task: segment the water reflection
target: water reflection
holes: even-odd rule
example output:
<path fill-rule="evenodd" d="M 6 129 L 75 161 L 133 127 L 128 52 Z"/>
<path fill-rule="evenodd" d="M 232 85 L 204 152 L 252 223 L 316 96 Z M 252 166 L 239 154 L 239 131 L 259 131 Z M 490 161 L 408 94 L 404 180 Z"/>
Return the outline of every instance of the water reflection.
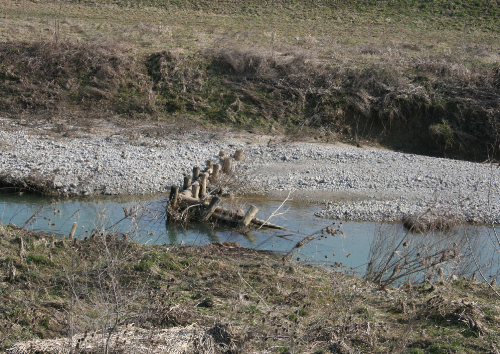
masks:
<path fill-rule="evenodd" d="M 406 234 L 401 224 L 382 225 L 378 223 L 364 222 L 347 222 L 317 218 L 313 214 L 321 208 L 317 205 L 307 205 L 288 202 L 288 213 L 269 221 L 284 226 L 287 230 L 253 230 L 240 233 L 230 229 L 207 224 L 196 223 L 185 225 L 164 223 L 164 204 L 165 200 L 163 196 L 149 197 L 132 196 L 58 199 L 47 198 L 31 195 L 1 195 L 0 212 L 3 223 L 12 223 L 36 230 L 51 231 L 64 236 L 68 235 L 74 222 L 79 223 L 75 237 L 84 238 L 95 228 L 111 230 L 128 234 L 138 242 L 150 244 L 184 244 L 201 245 L 211 242 L 233 241 L 245 247 L 289 253 L 302 238 L 328 226 L 340 229 L 344 234 L 330 235 L 316 239 L 312 242 L 294 251 L 294 257 L 306 262 L 332 266 L 339 266 L 363 275 L 369 260 L 370 248 L 374 237 L 382 237 L 388 240 L 395 235 L 391 242 L 395 242 Z M 471 247 L 478 249 L 476 262 L 487 264 L 494 270 L 494 276 L 498 276 L 498 256 L 500 252 L 493 242 L 496 236 L 493 229 L 481 226 L 467 226 L 458 229 L 459 236 L 469 234 Z M 282 201 L 274 201 L 261 198 L 256 198 L 245 201 L 259 206 L 258 218 L 265 219 L 278 208 Z M 136 216 L 123 219 L 126 212 Z M 423 236 L 413 235 L 417 239 Z"/>

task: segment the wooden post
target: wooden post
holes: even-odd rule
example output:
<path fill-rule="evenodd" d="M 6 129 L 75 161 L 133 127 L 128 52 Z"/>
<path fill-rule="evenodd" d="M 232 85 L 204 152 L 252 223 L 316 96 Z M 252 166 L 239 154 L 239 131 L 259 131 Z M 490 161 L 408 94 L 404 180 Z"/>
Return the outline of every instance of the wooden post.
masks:
<path fill-rule="evenodd" d="M 227 174 L 231 174 L 232 166 L 232 158 L 230 157 L 225 157 L 223 161 L 223 166 L 222 168 L 224 173 Z"/>
<path fill-rule="evenodd" d="M 234 155 L 235 162 L 236 161 L 242 161 L 243 159 L 243 150 L 241 149 L 237 149 Z"/>
<path fill-rule="evenodd" d="M 219 153 L 219 157 L 224 158 L 225 157 L 225 153 L 222 149 Z"/>
<path fill-rule="evenodd" d="M 221 168 L 221 165 L 219 164 L 215 164 L 213 167 L 213 172 L 211 177 L 212 181 L 213 185 L 214 184 L 218 183 L 219 179 L 219 172 Z"/>
<path fill-rule="evenodd" d="M 196 184 L 192 185 L 192 197 L 195 199 L 199 199 L 199 192 L 200 188 L 199 184 Z"/>
<path fill-rule="evenodd" d="M 183 190 L 187 190 L 191 185 L 191 177 L 189 176 L 184 176 Z"/>
<path fill-rule="evenodd" d="M 209 169 L 213 169 L 213 164 L 212 160 L 207 160 L 206 163 L 206 171 L 211 170 Z"/>
<path fill-rule="evenodd" d="M 218 205 L 221 201 L 221 198 L 214 196 L 211 201 L 209 205 L 205 211 L 201 221 L 204 222 L 208 221 L 210 217 L 211 217 Z"/>
<path fill-rule="evenodd" d="M 77 226 L 77 222 L 74 222 L 71 230 L 69 236 L 70 239 L 73 239 Z"/>
<path fill-rule="evenodd" d="M 198 179 L 200 172 L 200 168 L 196 166 L 197 167 L 193 167 L 193 175 L 192 182 L 194 182 Z"/>
<path fill-rule="evenodd" d="M 175 208 L 176 206 L 177 201 L 179 192 L 179 187 L 177 186 L 171 186 L 170 194 L 169 199 L 169 203 L 172 208 Z"/>
<path fill-rule="evenodd" d="M 206 190 L 207 178 L 205 174 L 201 174 L 200 177 L 200 186 L 199 197 L 202 198 L 205 196 L 206 192 Z"/>
<path fill-rule="evenodd" d="M 257 213 L 259 209 L 256 206 L 252 205 L 250 207 L 245 214 L 245 215 L 241 221 L 239 222 L 240 226 L 248 226 L 254 217 Z"/>

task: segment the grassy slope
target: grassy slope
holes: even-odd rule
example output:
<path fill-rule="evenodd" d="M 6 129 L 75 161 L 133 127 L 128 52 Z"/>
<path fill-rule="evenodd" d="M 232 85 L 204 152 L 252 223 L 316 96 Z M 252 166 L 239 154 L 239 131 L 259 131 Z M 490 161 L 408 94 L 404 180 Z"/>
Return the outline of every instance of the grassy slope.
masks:
<path fill-rule="evenodd" d="M 290 260 L 283 262 L 279 255 L 234 247 L 231 243 L 198 247 L 144 246 L 110 235 L 106 237 L 96 234 L 83 241 L 60 240 L 48 234 L 37 234 L 10 226 L 0 225 L 0 327 L 0 352 L 17 341 L 39 338 L 67 337 L 72 332 L 94 331 L 112 325 L 117 312 L 121 323 L 133 322 L 142 327 L 156 326 L 161 328 L 197 323 L 208 328 L 217 323 L 225 323 L 231 330 L 226 342 L 234 352 L 313 353 L 346 353 L 351 351 L 371 353 L 403 352 L 412 353 L 488 353 L 500 345 L 498 329 L 500 322 L 499 300 L 486 285 L 467 280 L 381 291 L 372 284 L 336 271 L 302 265 Z"/>
<path fill-rule="evenodd" d="M 247 1 L 104 1 L 75 1 L 3 2 L 0 6 L 4 19 L 0 27 L 0 38 L 8 44 L 1 45 L 0 108 L 5 113 L 37 112 L 46 116 L 79 117 L 89 112 L 99 116 L 153 117 L 161 119 L 188 118 L 200 123 L 229 125 L 253 130 L 305 134 L 324 140 L 339 139 L 351 141 L 374 140 L 398 149 L 432 155 L 464 158 L 481 161 L 495 154 L 499 135 L 499 67 L 498 28 L 500 13 L 497 1 Z M 78 64 L 73 58 L 90 53 L 92 60 Z M 42 44 L 57 39 L 65 45 Z M 32 48 L 18 42 L 34 43 Z M 65 65 L 67 70 L 54 70 Z"/>

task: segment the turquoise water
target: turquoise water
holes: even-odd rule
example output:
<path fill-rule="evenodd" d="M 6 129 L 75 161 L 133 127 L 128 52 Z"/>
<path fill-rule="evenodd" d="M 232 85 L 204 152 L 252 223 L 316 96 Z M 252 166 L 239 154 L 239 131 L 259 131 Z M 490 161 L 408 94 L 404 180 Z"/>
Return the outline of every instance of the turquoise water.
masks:
<path fill-rule="evenodd" d="M 51 231 L 63 236 L 68 236 L 74 222 L 78 225 L 75 237 L 84 238 L 95 228 L 127 233 L 138 242 L 149 244 L 174 244 L 201 245 L 213 242 L 236 242 L 245 247 L 289 253 L 301 239 L 329 226 L 342 232 L 332 236 L 327 234 L 294 251 L 291 256 L 302 261 L 337 267 L 360 274 L 364 274 L 373 237 L 388 225 L 370 222 L 353 222 L 316 218 L 313 213 L 321 209 L 319 205 L 297 203 L 290 201 L 277 211 L 282 202 L 258 198 L 247 198 L 237 203 L 244 208 L 253 203 L 259 208 L 258 218 L 267 219 L 273 212 L 277 215 L 270 219 L 270 222 L 283 226 L 286 230 L 253 229 L 244 233 L 231 229 L 209 224 L 172 225 L 166 222 L 164 216 L 165 196 L 140 197 L 136 196 L 106 196 L 87 198 L 71 198 L 55 199 L 26 194 L 3 194 L 0 198 L 0 211 L 1 219 L 4 224 L 10 223 L 36 230 Z M 489 267 L 488 274 L 498 277 L 498 260 L 491 258 L 496 254 L 494 229 L 481 226 L 469 226 L 465 228 L 459 228 L 457 232 L 467 231 L 479 246 L 478 255 L 495 266 Z M 407 233 L 400 224 L 389 225 L 391 234 L 403 235 Z M 137 212 L 137 217 L 124 219 L 124 208 Z"/>

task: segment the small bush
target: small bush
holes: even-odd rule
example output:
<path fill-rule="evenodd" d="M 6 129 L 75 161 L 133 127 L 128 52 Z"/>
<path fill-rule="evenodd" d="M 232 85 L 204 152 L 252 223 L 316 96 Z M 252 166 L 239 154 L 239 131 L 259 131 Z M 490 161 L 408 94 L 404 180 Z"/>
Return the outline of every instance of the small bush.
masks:
<path fill-rule="evenodd" d="M 49 259 L 44 255 L 34 254 L 30 254 L 26 257 L 26 261 L 29 263 L 33 263 L 39 265 L 47 265 L 51 263 Z"/>
<path fill-rule="evenodd" d="M 432 232 L 437 230 L 442 231 L 449 231 L 454 229 L 458 225 L 457 220 L 453 217 L 449 215 L 423 215 L 419 216 L 413 215 L 406 215 L 402 221 L 404 227 L 409 230 L 416 233 L 428 232 Z"/>

